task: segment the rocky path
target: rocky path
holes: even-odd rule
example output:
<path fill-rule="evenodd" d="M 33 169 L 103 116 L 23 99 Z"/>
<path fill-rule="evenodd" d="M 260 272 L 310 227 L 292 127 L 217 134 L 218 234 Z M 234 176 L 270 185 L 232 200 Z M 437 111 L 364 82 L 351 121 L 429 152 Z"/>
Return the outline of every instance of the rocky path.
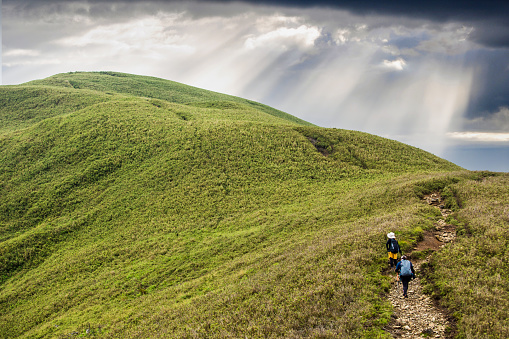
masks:
<path fill-rule="evenodd" d="M 397 274 L 392 271 L 388 273 L 394 277 L 388 297 L 394 308 L 393 320 L 385 329 L 395 338 L 449 338 L 445 330 L 452 327 L 448 320 L 446 315 L 434 304 L 430 297 L 423 293 L 420 281 L 420 264 L 428 260 L 428 258 L 421 260 L 417 260 L 411 259 L 415 269 L 417 278 L 409 283 L 408 298 L 403 298 L 402 285 L 397 280 Z M 449 225 L 444 221 L 451 211 L 444 208 L 441 197 L 436 193 L 425 197 L 428 204 L 437 206 L 441 210 L 443 218 L 435 226 L 435 230 L 426 232 L 423 239 L 414 250 L 424 251 L 425 250 L 437 251 L 448 242 L 454 241 L 455 235 L 455 229 L 453 225 Z"/>
<path fill-rule="evenodd" d="M 394 308 L 394 319 L 387 329 L 394 338 L 446 338 L 445 330 L 450 326 L 446 317 L 433 303 L 430 297 L 423 293 L 419 278 L 417 278 L 409 283 L 408 298 L 402 298 L 402 286 L 395 281 L 392 287 L 388 297 Z M 417 276 L 419 275 L 419 266 L 415 265 Z"/>

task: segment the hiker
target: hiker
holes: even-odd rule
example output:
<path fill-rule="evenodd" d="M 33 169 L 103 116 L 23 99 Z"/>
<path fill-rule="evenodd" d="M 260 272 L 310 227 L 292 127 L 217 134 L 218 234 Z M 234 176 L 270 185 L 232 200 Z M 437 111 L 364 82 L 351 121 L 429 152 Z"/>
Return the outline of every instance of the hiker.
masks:
<path fill-rule="evenodd" d="M 398 262 L 398 253 L 401 253 L 400 248 L 398 243 L 393 232 L 391 232 L 387 234 L 388 239 L 386 243 L 386 247 L 388 252 L 389 260 L 389 264 L 391 268 L 396 266 Z"/>
<path fill-rule="evenodd" d="M 400 279 L 402 283 L 403 287 L 403 296 L 404 298 L 408 298 L 407 294 L 409 281 L 413 279 L 415 279 L 415 273 L 414 268 L 412 264 L 405 254 L 401 257 L 401 261 L 397 264 L 395 271 L 399 273 Z"/>

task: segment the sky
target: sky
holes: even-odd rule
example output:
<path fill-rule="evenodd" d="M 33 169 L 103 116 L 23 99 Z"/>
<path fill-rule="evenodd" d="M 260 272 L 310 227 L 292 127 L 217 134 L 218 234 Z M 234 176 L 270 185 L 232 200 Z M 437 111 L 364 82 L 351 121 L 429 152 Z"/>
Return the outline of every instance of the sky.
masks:
<path fill-rule="evenodd" d="M 178 1 L 101 0 L 79 1 L 47 0 L 2 0 L 1 5 L 2 53 L 2 85 L 13 85 L 69 71 L 115 71 L 160 77 L 198 87 L 259 101 L 322 127 L 364 131 L 416 146 L 471 170 L 509 171 L 509 2 L 491 0 L 475 3 L 432 1 L 421 2 L 359 0 L 355 1 L 318 0 L 242 1 Z"/>

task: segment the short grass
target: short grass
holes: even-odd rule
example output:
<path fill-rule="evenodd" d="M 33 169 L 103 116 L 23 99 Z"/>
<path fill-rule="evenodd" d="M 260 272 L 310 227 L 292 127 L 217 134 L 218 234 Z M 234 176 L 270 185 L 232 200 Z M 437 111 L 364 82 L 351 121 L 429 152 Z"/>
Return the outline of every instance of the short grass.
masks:
<path fill-rule="evenodd" d="M 382 272 L 385 265 L 385 233 L 395 230 L 405 251 L 410 250 L 424 229 L 430 228 L 438 217 L 436 209 L 421 202 L 422 194 L 438 189 L 462 196 L 457 186 L 473 180 L 471 173 L 421 150 L 394 141 L 359 132 L 314 127 L 262 105 L 153 78 L 101 72 L 59 75 L 25 85 L 1 87 L 0 113 L 9 126 L 0 132 L 0 338 L 57 338 L 71 335 L 134 338 L 163 337 L 194 338 L 257 337 L 390 338 L 383 330 L 392 310 L 384 295 L 390 284 Z M 41 91 L 39 102 L 29 95 Z M 473 233 L 465 226 L 465 236 Z"/>

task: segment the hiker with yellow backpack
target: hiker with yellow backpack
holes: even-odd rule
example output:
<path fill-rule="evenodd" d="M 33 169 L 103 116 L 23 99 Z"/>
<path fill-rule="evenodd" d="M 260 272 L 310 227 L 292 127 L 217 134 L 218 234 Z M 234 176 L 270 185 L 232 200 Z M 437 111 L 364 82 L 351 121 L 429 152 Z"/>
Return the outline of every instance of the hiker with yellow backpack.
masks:
<path fill-rule="evenodd" d="M 388 239 L 386 243 L 386 247 L 388 252 L 389 260 L 389 264 L 391 268 L 396 266 L 398 262 L 398 253 L 401 253 L 401 251 L 398 243 L 393 232 L 391 232 L 387 234 Z"/>

